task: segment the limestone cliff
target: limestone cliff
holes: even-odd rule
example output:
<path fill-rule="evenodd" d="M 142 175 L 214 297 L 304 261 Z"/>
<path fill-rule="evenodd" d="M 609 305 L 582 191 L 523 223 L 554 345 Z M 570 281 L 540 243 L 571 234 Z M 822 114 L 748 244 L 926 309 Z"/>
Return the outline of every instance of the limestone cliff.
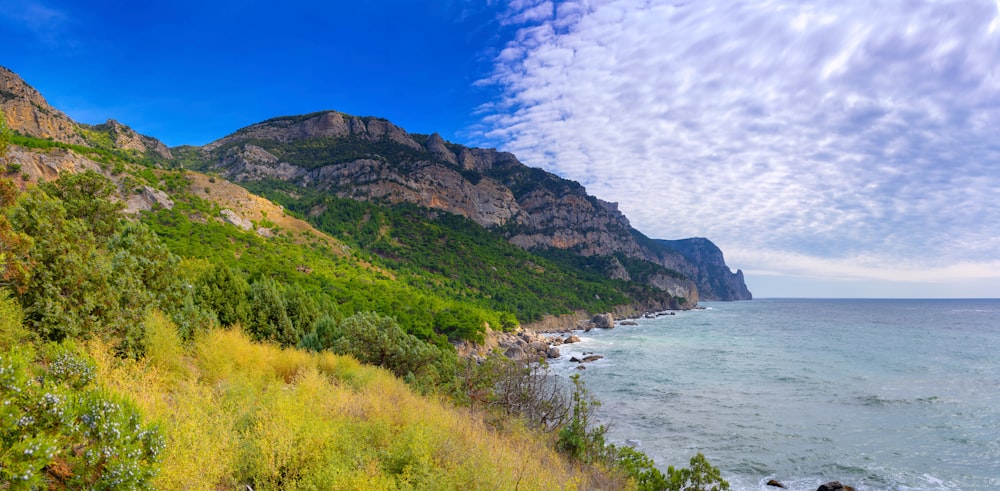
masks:
<path fill-rule="evenodd" d="M 3 111 L 8 126 L 13 130 L 23 135 L 71 144 L 111 150 L 133 151 L 141 153 L 150 152 L 163 159 L 169 159 L 173 157 L 167 146 L 155 138 L 139 134 L 127 126 L 110 119 L 104 124 L 92 126 L 75 122 L 63 113 L 51 106 L 37 90 L 29 85 L 15 73 L 0 65 L 0 107 Z"/>
<path fill-rule="evenodd" d="M 0 105 L 6 117 L 8 126 L 12 129 L 26 135 L 74 144 L 84 144 L 83 138 L 78 134 L 76 123 L 64 114 L 51 106 L 38 91 L 26 83 L 15 73 L 4 67 L 0 66 Z"/>
<path fill-rule="evenodd" d="M 737 299 L 732 288 L 714 291 L 715 285 L 723 283 L 696 279 L 709 278 L 718 271 L 649 239 L 634 229 L 615 204 L 590 196 L 580 184 L 520 163 L 512 154 L 491 149 L 470 148 L 445 142 L 439 135 L 412 135 L 384 119 L 352 116 L 332 111 L 297 116 L 276 118 L 252 125 L 198 149 L 206 168 L 238 182 L 278 179 L 353 199 L 393 203 L 408 202 L 461 215 L 504 234 L 511 243 L 526 249 L 563 249 L 584 256 L 621 256 L 649 262 L 688 276 L 664 273 L 644 275 L 644 282 L 684 298 Z M 626 280 L 630 271 L 620 262 L 608 262 L 607 276 Z"/>
<path fill-rule="evenodd" d="M 702 293 L 702 300 L 752 300 L 752 295 L 745 284 L 742 271 L 738 270 L 734 274 L 725 263 L 723 253 L 716 245 L 706 238 L 690 238 L 679 240 L 661 240 L 657 242 L 683 255 L 691 265 L 698 265 L 698 269 L 680 270 L 694 280 Z"/>

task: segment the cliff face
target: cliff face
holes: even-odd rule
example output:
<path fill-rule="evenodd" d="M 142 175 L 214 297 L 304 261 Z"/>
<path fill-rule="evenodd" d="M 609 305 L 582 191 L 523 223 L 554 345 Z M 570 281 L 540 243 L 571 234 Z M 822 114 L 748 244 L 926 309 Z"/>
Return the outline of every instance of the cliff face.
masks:
<path fill-rule="evenodd" d="M 164 159 L 173 158 L 170 150 L 161 142 L 154 138 L 139 134 L 127 126 L 110 119 L 104 124 L 93 126 L 77 123 L 60 111 L 51 106 L 37 90 L 29 85 L 15 73 L 0 65 L 0 107 L 3 111 L 8 127 L 23 135 L 52 140 L 64 143 L 113 150 L 135 151 L 141 153 L 150 152 Z M 44 177 L 59 168 L 53 167 L 55 160 L 32 155 L 31 162 L 46 160 L 39 169 L 47 169 L 38 175 Z M 67 166 L 78 166 L 76 162 L 67 161 Z"/>
<path fill-rule="evenodd" d="M 243 129 L 199 149 L 207 168 L 237 182 L 277 179 L 359 200 L 378 200 L 391 203 L 406 202 L 459 214 L 505 235 L 511 243 L 526 249 L 564 249 L 583 256 L 623 256 L 650 262 L 685 274 L 690 280 L 667 274 L 649 275 L 647 284 L 689 299 L 742 299 L 739 287 L 714 290 L 727 282 L 712 280 L 720 269 L 649 240 L 633 229 L 616 205 L 589 195 L 580 184 L 522 164 L 511 154 L 490 149 L 469 148 L 445 142 L 439 135 L 412 135 L 388 121 L 377 118 L 352 116 L 332 111 L 268 120 Z M 629 280 L 629 272 L 619 261 L 605 272 L 610 277 Z"/>
<path fill-rule="evenodd" d="M 681 271 L 696 281 L 700 291 L 707 292 L 702 294 L 702 300 L 752 300 L 752 295 L 745 284 L 742 271 L 738 270 L 734 274 L 725 263 L 723 253 L 716 245 L 706 238 L 690 238 L 679 240 L 660 240 L 656 242 L 678 252 L 686 258 L 690 264 L 700 266 L 695 270 Z"/>
<path fill-rule="evenodd" d="M 83 138 L 78 134 L 76 123 L 64 114 L 51 106 L 47 102 L 37 90 L 27 84 L 15 73 L 4 67 L 0 66 L 0 106 L 3 110 L 9 127 L 23 134 L 40 138 L 48 138 L 66 143 L 77 144 L 84 144 Z"/>

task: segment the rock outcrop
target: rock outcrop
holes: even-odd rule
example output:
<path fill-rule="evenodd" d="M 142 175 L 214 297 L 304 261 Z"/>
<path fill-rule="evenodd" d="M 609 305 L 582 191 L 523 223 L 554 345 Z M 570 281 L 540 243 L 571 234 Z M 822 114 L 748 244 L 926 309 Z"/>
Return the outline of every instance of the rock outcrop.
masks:
<path fill-rule="evenodd" d="M 76 123 L 60 111 L 50 106 L 38 91 L 26 83 L 15 73 L 4 67 L 0 66 L 0 104 L 10 128 L 22 134 L 46 139 L 50 138 L 54 140 L 72 144 L 81 144 L 85 143 L 83 139 L 78 132 Z"/>
<path fill-rule="evenodd" d="M 491 149 L 469 148 L 448 143 L 438 134 L 416 137 L 385 120 L 330 111 L 299 116 L 275 118 L 244 128 L 200 149 L 208 168 L 238 182 L 266 179 L 279 179 L 357 200 L 379 200 L 391 203 L 406 202 L 458 214 L 505 234 L 510 242 L 526 249 L 562 248 L 584 256 L 610 257 L 605 273 L 611 278 L 643 282 L 683 299 L 691 306 L 701 298 L 730 300 L 742 292 L 736 287 L 717 292 L 710 290 L 720 281 L 705 280 L 717 271 L 688 260 L 682 253 L 648 239 L 634 229 L 615 204 L 590 196 L 580 184 L 522 164 L 512 154 Z M 663 272 L 636 279 L 616 256 L 648 261 L 687 276 Z"/>
<path fill-rule="evenodd" d="M 743 273 L 740 269 L 733 273 L 725 262 L 723 253 L 716 245 L 706 238 L 691 238 L 678 240 L 657 240 L 658 243 L 681 254 L 686 259 L 688 264 L 680 264 L 677 269 L 696 282 L 702 300 L 752 300 L 752 295 L 744 281 Z"/>

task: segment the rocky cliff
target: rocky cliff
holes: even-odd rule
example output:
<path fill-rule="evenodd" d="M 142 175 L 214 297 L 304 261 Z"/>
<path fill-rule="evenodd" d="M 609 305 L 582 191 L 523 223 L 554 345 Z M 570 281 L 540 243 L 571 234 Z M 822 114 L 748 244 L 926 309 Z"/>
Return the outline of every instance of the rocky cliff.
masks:
<path fill-rule="evenodd" d="M 700 266 L 696 269 L 690 270 L 679 270 L 694 280 L 702 294 L 701 300 L 752 300 L 752 295 L 744 282 L 743 271 L 737 270 L 734 274 L 725 262 L 723 253 L 716 245 L 706 238 L 691 238 L 678 240 L 658 240 L 657 242 L 668 248 L 678 252 L 686 258 L 690 264 Z"/>
<path fill-rule="evenodd" d="M 384 119 L 349 115 L 330 111 L 299 116 L 275 118 L 245 128 L 197 150 L 204 169 L 221 173 L 224 177 L 238 182 L 277 179 L 328 192 L 347 198 L 395 203 L 406 202 L 462 215 L 505 235 L 510 242 L 526 249 L 562 249 L 584 256 L 622 256 L 648 262 L 682 273 L 689 278 L 667 273 L 644 275 L 644 282 L 688 299 L 744 299 L 745 286 L 716 290 L 716 285 L 725 286 L 731 281 L 713 278 L 721 270 L 649 239 L 633 229 L 616 205 L 589 195 L 581 184 L 520 163 L 512 154 L 489 149 L 471 148 L 446 142 L 438 135 L 413 135 Z M 616 259 L 604 272 L 608 277 L 629 280 L 633 274 Z"/>
<path fill-rule="evenodd" d="M 9 128 L 23 135 L 55 141 L 73 145 L 80 145 L 111 150 L 137 152 L 141 154 L 151 153 L 162 159 L 169 159 L 173 157 L 166 145 L 154 138 L 139 134 L 132 129 L 114 120 L 109 120 L 104 124 L 94 126 L 77 123 L 60 111 L 50 105 L 38 91 L 29 85 L 15 73 L 0 65 L 0 105 Z"/>
<path fill-rule="evenodd" d="M 471 148 L 446 142 L 440 135 L 413 135 L 383 118 L 354 116 L 332 111 L 275 118 L 250 126 L 203 147 L 189 147 L 171 150 L 154 138 L 145 136 L 114 120 L 98 125 L 78 124 L 48 104 L 41 94 L 8 69 L 0 67 L 0 104 L 9 127 L 20 134 L 69 144 L 42 152 L 13 148 L 25 176 L 32 180 L 53 178 L 62 170 L 76 171 L 100 166 L 93 160 L 67 149 L 73 145 L 137 154 L 153 162 L 179 161 L 195 169 L 215 171 L 236 182 L 276 179 L 350 198 L 391 203 L 412 203 L 461 215 L 504 235 L 511 243 L 530 250 L 567 250 L 580 256 L 605 258 L 602 272 L 610 278 L 640 281 L 695 303 L 699 298 L 731 300 L 749 298 L 740 272 L 733 277 L 718 255 L 686 255 L 675 248 L 650 240 L 632 228 L 616 205 L 589 195 L 581 184 L 520 163 L 512 154 L 489 149 Z M 660 266 L 661 270 L 651 271 L 626 257 Z"/>

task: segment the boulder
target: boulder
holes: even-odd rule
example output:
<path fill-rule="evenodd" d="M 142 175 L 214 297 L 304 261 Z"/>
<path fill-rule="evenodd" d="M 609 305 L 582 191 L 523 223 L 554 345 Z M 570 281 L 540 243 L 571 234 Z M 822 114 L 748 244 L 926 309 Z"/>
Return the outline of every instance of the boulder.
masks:
<path fill-rule="evenodd" d="M 623 326 L 636 326 L 639 324 L 635 321 L 631 320 L 624 320 L 626 321 L 621 321 L 619 324 Z"/>
<path fill-rule="evenodd" d="M 586 356 L 580 361 L 583 362 L 589 362 L 596 361 L 603 358 L 603 356 L 599 355 L 588 355 L 590 356 Z"/>
<path fill-rule="evenodd" d="M 855 491 L 853 487 L 844 485 L 837 481 L 832 481 L 827 483 L 820 485 L 817 491 Z"/>
<path fill-rule="evenodd" d="M 567 344 L 577 343 L 581 342 L 581 340 L 578 336 L 574 335 L 571 335 L 564 340 L 564 343 Z"/>
<path fill-rule="evenodd" d="M 547 352 L 547 357 L 551 359 L 559 358 L 561 356 L 560 351 L 558 348 L 554 347 L 550 347 Z"/>
<path fill-rule="evenodd" d="M 582 361 L 582 360 L 574 356 L 575 357 L 571 357 L 570 360 L 572 362 L 581 363 Z"/>
<path fill-rule="evenodd" d="M 596 328 L 610 329 L 614 327 L 614 321 L 613 316 L 609 313 L 595 315 L 591 320 Z"/>
<path fill-rule="evenodd" d="M 525 358 L 525 353 L 521 347 L 515 345 L 507 349 L 504 356 L 513 360 L 521 360 Z"/>
<path fill-rule="evenodd" d="M 529 343 L 526 351 L 529 350 L 540 353 L 547 353 L 548 347 L 545 343 L 538 341 L 534 341 Z"/>
<path fill-rule="evenodd" d="M 767 482 L 767 486 L 779 487 L 780 488 L 787 489 L 787 487 L 778 481 L 773 479 L 772 479 Z"/>
<path fill-rule="evenodd" d="M 576 370 L 585 370 L 586 368 L 586 366 L 582 365 L 580 365 L 576 367 Z"/>

